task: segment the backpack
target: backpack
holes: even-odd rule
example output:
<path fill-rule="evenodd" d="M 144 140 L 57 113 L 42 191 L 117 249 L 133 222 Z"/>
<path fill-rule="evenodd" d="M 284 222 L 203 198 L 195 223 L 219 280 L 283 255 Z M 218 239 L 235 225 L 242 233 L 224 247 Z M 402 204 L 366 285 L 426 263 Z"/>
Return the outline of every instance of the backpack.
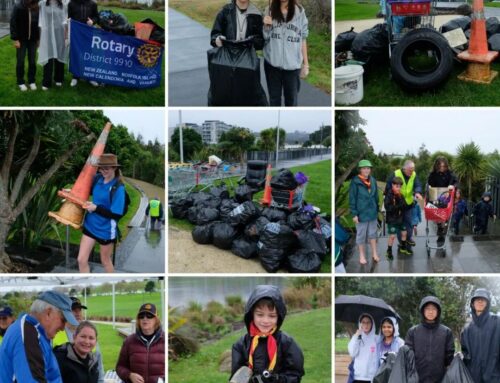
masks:
<path fill-rule="evenodd" d="M 124 186 L 125 194 L 125 200 L 123 213 L 120 218 L 120 219 L 127 214 L 131 200 L 129 195 L 123 183 L 114 183 L 110 190 L 110 202 L 112 205 L 113 198 L 119 186 L 122 185 Z M 96 175 L 94 178 L 91 189 L 91 193 L 92 192 L 94 187 L 99 180 L 100 178 L 104 178 L 100 175 Z"/>

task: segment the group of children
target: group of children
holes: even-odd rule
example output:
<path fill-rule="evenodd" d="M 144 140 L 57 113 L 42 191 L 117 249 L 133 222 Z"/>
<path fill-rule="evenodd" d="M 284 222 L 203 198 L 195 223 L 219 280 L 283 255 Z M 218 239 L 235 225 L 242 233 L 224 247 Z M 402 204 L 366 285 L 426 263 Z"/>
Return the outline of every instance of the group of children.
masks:
<path fill-rule="evenodd" d="M 10 35 L 16 49 L 16 70 L 17 84 L 20 91 L 37 90 L 36 79 L 36 67 L 37 63 L 43 66 L 42 90 L 48 90 L 52 85 L 53 80 L 57 87 L 62 87 L 64 79 L 64 67 L 68 60 L 68 19 L 73 19 L 91 26 L 95 24 L 98 19 L 97 4 L 92 0 L 62 0 L 20 0 L 14 6 L 10 21 Z M 28 82 L 25 81 L 25 65 L 26 55 L 28 59 Z M 78 80 L 75 76 L 71 82 L 70 86 L 76 86 Z M 38 61 L 35 60 L 38 49 Z M 97 87 L 98 83 L 92 82 Z"/>

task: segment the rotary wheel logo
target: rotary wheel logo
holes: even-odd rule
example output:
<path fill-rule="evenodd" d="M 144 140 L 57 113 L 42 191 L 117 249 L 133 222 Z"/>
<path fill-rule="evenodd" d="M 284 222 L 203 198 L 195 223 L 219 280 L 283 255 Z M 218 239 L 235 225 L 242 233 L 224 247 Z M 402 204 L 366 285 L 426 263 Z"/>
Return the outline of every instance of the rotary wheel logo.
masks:
<path fill-rule="evenodd" d="M 150 44 L 145 44 L 138 48 L 137 57 L 139 61 L 143 66 L 148 67 L 153 67 L 157 62 L 160 56 L 161 48 L 157 46 Z"/>

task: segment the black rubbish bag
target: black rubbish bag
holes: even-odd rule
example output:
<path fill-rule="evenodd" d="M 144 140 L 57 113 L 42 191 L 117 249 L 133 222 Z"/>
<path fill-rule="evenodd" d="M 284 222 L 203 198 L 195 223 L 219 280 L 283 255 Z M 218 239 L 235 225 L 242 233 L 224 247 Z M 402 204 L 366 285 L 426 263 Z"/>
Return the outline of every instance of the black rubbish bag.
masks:
<path fill-rule="evenodd" d="M 222 47 L 213 48 L 207 51 L 209 77 L 210 79 L 210 87 L 208 95 L 208 106 L 268 106 L 267 98 L 261 84 L 260 77 L 260 60 L 257 55 L 251 41 L 247 40 L 237 41 L 229 41 L 225 40 Z"/>
<path fill-rule="evenodd" d="M 200 207 L 193 206 L 189 208 L 187 214 L 187 218 L 190 223 L 197 225 L 198 223 L 198 215 Z"/>
<path fill-rule="evenodd" d="M 221 199 L 222 200 L 231 198 L 230 197 L 229 192 L 225 184 L 224 184 L 217 187 L 212 187 L 210 191 L 210 194 L 216 197 Z"/>
<path fill-rule="evenodd" d="M 268 248 L 281 249 L 285 249 L 285 250 L 293 248 L 298 244 L 297 238 L 294 233 L 292 229 L 287 225 L 274 222 L 269 222 L 271 223 L 266 224 L 262 232 L 260 237 L 260 241 Z"/>
<path fill-rule="evenodd" d="M 258 249 L 256 242 L 245 238 L 241 238 L 233 241 L 231 249 L 232 253 L 242 258 L 247 259 L 254 258 L 257 254 Z"/>
<path fill-rule="evenodd" d="M 219 210 L 215 208 L 199 208 L 198 213 L 197 220 L 197 224 L 200 225 L 204 225 L 217 220 L 219 219 Z"/>
<path fill-rule="evenodd" d="M 217 247 L 221 249 L 227 249 L 225 250 L 231 249 L 233 242 L 237 235 L 236 230 L 230 224 L 223 222 L 219 223 L 215 223 L 213 229 L 213 244 Z"/>
<path fill-rule="evenodd" d="M 271 182 L 271 188 L 279 190 L 295 190 L 297 187 L 297 183 L 294 175 L 290 170 L 286 169 L 280 169 L 279 173 L 272 177 Z"/>
<path fill-rule="evenodd" d="M 230 221 L 230 213 L 240 204 L 231 199 L 224 199 L 225 200 L 222 200 L 220 205 L 219 207 L 221 221 L 228 222 Z"/>
<path fill-rule="evenodd" d="M 388 352 L 390 353 L 387 353 L 383 362 L 377 371 L 373 379 L 372 383 L 388 383 L 396 358 L 397 353 L 392 352 Z"/>
<path fill-rule="evenodd" d="M 371 63 L 375 61 L 387 60 L 388 56 L 388 51 L 389 41 L 387 29 L 385 24 L 376 24 L 373 28 L 360 32 L 356 37 L 352 43 L 351 50 L 354 60 L 360 61 L 366 63 Z"/>
<path fill-rule="evenodd" d="M 188 211 L 188 210 L 191 206 L 191 203 L 184 198 L 179 198 L 181 199 L 174 200 L 170 203 L 170 207 L 172 214 L 173 217 L 179 219 L 185 219 L 187 215 Z"/>
<path fill-rule="evenodd" d="M 460 357 L 460 356 L 456 355 L 453 360 L 444 377 L 441 383 L 475 383 L 469 372 L 467 368 Z"/>
<path fill-rule="evenodd" d="M 103 30 L 111 32 L 122 35 L 129 35 L 133 32 L 133 28 L 128 22 L 127 18 L 123 14 L 119 13 L 115 13 L 110 10 L 103 10 L 99 12 L 99 18 L 98 23 Z"/>
<path fill-rule="evenodd" d="M 210 194 L 202 192 L 192 192 L 187 195 L 186 199 L 190 202 L 192 206 L 195 206 L 204 205 L 205 201 L 207 201 L 213 198 Z"/>
<path fill-rule="evenodd" d="M 295 232 L 296 234 L 301 248 L 311 251 L 315 253 L 323 260 L 327 252 L 327 247 L 325 239 L 322 235 L 311 230 L 300 230 Z"/>
<path fill-rule="evenodd" d="M 338 35 L 335 40 L 335 53 L 344 52 L 348 51 L 351 49 L 352 43 L 357 35 L 357 32 L 354 32 L 354 27 L 351 27 L 350 31 L 343 32 Z"/>
<path fill-rule="evenodd" d="M 443 33 L 451 31 L 459 28 L 463 30 L 464 32 L 469 29 L 470 29 L 471 23 L 471 18 L 468 16 L 462 16 L 464 17 L 455 18 L 444 24 L 440 27 L 440 32 Z"/>
<path fill-rule="evenodd" d="M 233 209 L 229 215 L 229 221 L 233 226 L 241 225 L 245 225 L 260 214 L 259 210 L 252 201 L 246 201 Z"/>
<path fill-rule="evenodd" d="M 213 229 L 214 223 L 209 223 L 211 224 L 201 225 L 195 226 L 195 227 L 192 231 L 192 237 L 195 242 L 201 244 L 211 244 L 213 240 Z"/>
<path fill-rule="evenodd" d="M 314 215 L 307 212 L 301 211 L 297 211 L 292 213 L 288 216 L 287 223 L 293 230 L 310 230 L 314 229 L 316 225 L 314 219 Z"/>
<path fill-rule="evenodd" d="M 416 369 L 414 352 L 407 346 L 404 345 L 399 349 L 388 383 L 419 383 L 418 373 L 417 373 Z"/>
<path fill-rule="evenodd" d="M 318 254 L 308 249 L 299 249 L 293 254 L 288 257 L 288 268 L 289 272 L 294 273 L 316 273 L 320 271 L 321 266 L 322 262 Z"/>
<path fill-rule="evenodd" d="M 258 240 L 261 234 L 265 227 L 269 222 L 269 220 L 265 217 L 262 216 L 258 218 L 249 223 L 245 228 L 244 232 L 247 237 L 253 240 Z"/>
<path fill-rule="evenodd" d="M 262 265 L 266 271 L 272 273 L 276 273 L 284 262 L 286 258 L 286 254 L 285 250 L 281 249 L 276 249 L 268 247 L 260 241 L 257 244 L 259 257 Z"/>
<path fill-rule="evenodd" d="M 499 33 L 492 35 L 488 40 L 488 42 L 489 46 L 492 51 L 500 51 L 500 33 Z"/>
<path fill-rule="evenodd" d="M 274 222 L 286 222 L 287 218 L 287 212 L 285 211 L 274 208 L 264 208 L 261 213 L 262 216 L 266 217 L 269 221 Z"/>
<path fill-rule="evenodd" d="M 165 29 L 156 23 L 151 19 L 147 18 L 143 20 L 142 19 L 141 23 L 152 24 L 154 27 L 149 39 L 163 45 L 165 44 Z"/>
<path fill-rule="evenodd" d="M 486 21 L 486 26 L 487 36 L 489 37 L 495 34 L 500 32 L 500 21 L 496 18 L 498 17 L 489 17 Z"/>
<path fill-rule="evenodd" d="M 253 197 L 253 193 L 251 188 L 247 185 L 239 185 L 235 190 L 235 198 L 238 202 L 242 203 L 246 201 L 252 201 Z"/>

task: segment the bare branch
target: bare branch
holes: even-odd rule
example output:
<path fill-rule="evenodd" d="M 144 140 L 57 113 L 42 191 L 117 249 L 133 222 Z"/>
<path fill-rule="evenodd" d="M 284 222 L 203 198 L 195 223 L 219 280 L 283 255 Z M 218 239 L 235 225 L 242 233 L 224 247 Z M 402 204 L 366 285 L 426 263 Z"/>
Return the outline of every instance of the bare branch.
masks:
<path fill-rule="evenodd" d="M 19 131 L 19 127 L 14 117 L 12 117 L 13 121 L 14 121 L 14 125 L 11 129 L 11 133 L 9 137 L 9 140 L 5 157 L 1 172 L 1 176 L 3 179 L 6 186 L 7 184 L 6 190 L 8 187 L 8 183 L 10 171 L 12 164 L 15 148 L 15 144 Z"/>

